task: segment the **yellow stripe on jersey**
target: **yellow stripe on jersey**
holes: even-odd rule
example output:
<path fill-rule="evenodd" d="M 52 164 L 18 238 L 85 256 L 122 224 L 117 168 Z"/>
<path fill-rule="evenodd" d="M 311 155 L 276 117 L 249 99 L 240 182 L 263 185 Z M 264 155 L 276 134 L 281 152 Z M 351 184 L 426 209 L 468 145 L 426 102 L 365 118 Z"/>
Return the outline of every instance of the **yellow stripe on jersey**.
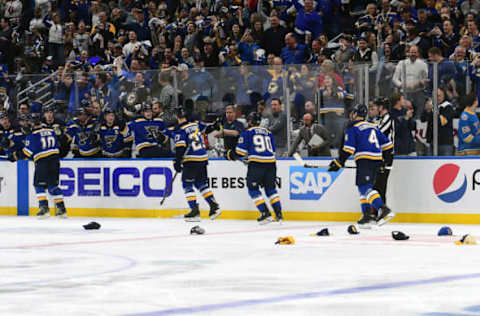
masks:
<path fill-rule="evenodd" d="M 354 153 L 354 151 L 346 147 L 341 148 L 346 152 L 352 154 Z"/>
<path fill-rule="evenodd" d="M 369 203 L 372 204 L 375 199 L 380 198 L 380 195 L 377 193 L 375 194 L 371 197 L 369 199 Z"/>
<path fill-rule="evenodd" d="M 473 140 L 473 136 L 471 135 L 468 136 L 462 140 L 464 140 L 464 142 L 469 143 Z"/>
<path fill-rule="evenodd" d="M 381 160 L 384 158 L 377 156 L 361 155 L 360 155 L 354 158 L 355 161 L 360 159 L 377 160 Z"/>
<path fill-rule="evenodd" d="M 391 144 L 387 146 L 383 148 L 382 147 L 382 151 L 388 150 L 392 148 L 393 148 L 393 144 Z"/>
<path fill-rule="evenodd" d="M 59 154 L 59 151 L 57 150 L 49 152 L 48 152 L 41 154 L 40 154 L 34 158 L 34 162 L 38 161 L 40 159 L 48 157 L 55 154 Z"/>
<path fill-rule="evenodd" d="M 269 163 L 272 163 L 276 161 L 276 159 L 263 159 L 253 158 L 249 158 L 248 161 L 251 162 Z"/>
<path fill-rule="evenodd" d="M 186 158 L 182 161 L 184 162 L 188 162 L 191 161 L 196 162 L 207 161 L 208 159 L 208 157 L 203 157 L 205 158 Z"/>

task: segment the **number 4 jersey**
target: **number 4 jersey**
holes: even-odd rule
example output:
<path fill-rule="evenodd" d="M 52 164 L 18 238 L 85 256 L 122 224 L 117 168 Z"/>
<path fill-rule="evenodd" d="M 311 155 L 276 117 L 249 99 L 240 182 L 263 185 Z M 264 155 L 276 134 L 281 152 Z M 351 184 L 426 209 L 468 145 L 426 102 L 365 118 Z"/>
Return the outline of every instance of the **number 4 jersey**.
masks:
<path fill-rule="evenodd" d="M 31 134 L 26 137 L 25 147 L 24 147 L 23 151 L 26 156 L 33 159 L 36 163 L 40 159 L 56 155 L 59 156 L 59 150 L 56 135 L 54 130 L 49 128 L 42 128 L 32 132 Z"/>
<path fill-rule="evenodd" d="M 382 152 L 393 148 L 393 144 L 374 124 L 364 121 L 357 121 L 350 124 L 345 133 L 344 145 L 342 149 L 349 154 L 354 154 L 354 159 L 357 160 L 361 159 L 374 160 L 382 160 Z"/>
<path fill-rule="evenodd" d="M 262 127 L 253 127 L 246 130 L 240 134 L 237 145 L 235 150 L 236 154 L 247 158 L 249 162 L 269 163 L 273 163 L 276 161 L 275 156 L 275 152 L 274 139 L 272 133 L 268 130 Z"/>

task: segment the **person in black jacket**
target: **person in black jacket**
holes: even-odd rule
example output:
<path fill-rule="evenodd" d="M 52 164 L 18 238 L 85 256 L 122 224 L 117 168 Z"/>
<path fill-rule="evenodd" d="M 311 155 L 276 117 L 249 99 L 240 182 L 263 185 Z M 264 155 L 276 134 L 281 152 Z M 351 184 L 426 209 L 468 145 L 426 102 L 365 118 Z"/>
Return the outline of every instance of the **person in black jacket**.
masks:
<path fill-rule="evenodd" d="M 278 57 L 281 53 L 282 49 L 285 45 L 284 39 L 288 31 L 285 27 L 281 26 L 279 17 L 273 14 L 270 18 L 270 22 L 271 26 L 269 29 L 265 30 L 264 34 L 263 39 L 260 46 L 265 49 L 266 55 L 273 54 Z"/>
<path fill-rule="evenodd" d="M 455 111 L 451 103 L 445 99 L 445 91 L 439 87 L 437 96 L 438 100 L 438 108 L 439 112 L 438 119 L 438 156 L 453 156 L 454 152 L 454 144 L 453 119 L 455 115 Z M 433 118 L 432 103 L 427 100 L 424 111 L 421 116 L 421 122 L 427 122 L 427 131 L 426 138 L 429 145 L 429 154 L 433 156 Z"/>
<path fill-rule="evenodd" d="M 415 151 L 415 147 L 412 135 L 412 131 L 414 131 L 416 127 L 415 121 L 413 117 L 414 113 L 413 108 L 404 107 L 405 101 L 402 95 L 398 93 L 394 93 L 391 97 L 390 101 L 392 105 L 391 115 L 394 121 L 395 127 L 394 147 L 394 151 L 396 155 L 408 155 Z"/>

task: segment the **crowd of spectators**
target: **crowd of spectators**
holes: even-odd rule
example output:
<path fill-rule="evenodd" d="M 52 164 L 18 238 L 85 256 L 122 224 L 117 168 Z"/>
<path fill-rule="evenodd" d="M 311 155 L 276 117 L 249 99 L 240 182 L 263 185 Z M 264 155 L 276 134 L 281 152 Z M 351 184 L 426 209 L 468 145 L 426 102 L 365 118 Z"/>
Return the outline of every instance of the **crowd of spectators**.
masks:
<path fill-rule="evenodd" d="M 173 109 L 180 104 L 188 106 L 193 116 L 204 121 L 214 121 L 219 115 L 230 129 L 215 134 L 215 138 L 236 137 L 244 126 L 245 115 L 254 110 L 263 114 L 262 125 L 274 132 L 278 155 L 291 155 L 302 139 L 310 155 L 328 155 L 328 149 L 338 148 L 350 107 L 366 93 L 370 97 L 390 97 L 391 114 L 395 121 L 395 152 L 403 155 L 432 153 L 433 129 L 432 93 L 437 93 L 440 114 L 439 146 L 443 155 L 454 155 L 452 122 L 463 110 L 459 97 L 476 90 L 480 64 L 480 31 L 480 0 L 380 0 L 302 0 L 123 0 L 101 1 L 79 0 L 0 0 L 0 112 L 14 126 L 20 126 L 23 115 L 43 115 L 46 104 L 54 106 L 55 118 L 64 125 L 82 111 L 91 118 L 103 123 L 106 109 L 115 113 L 115 120 L 122 126 L 142 115 L 146 103 L 152 106 L 153 118 L 161 118 L 168 126 L 174 124 Z M 316 133 L 324 143 L 307 145 Z M 225 146 L 232 146 L 232 139 L 225 139 Z M 419 125 L 426 126 L 419 134 Z M 287 136 L 295 128 L 297 133 Z M 434 64 L 438 65 L 435 77 Z"/>

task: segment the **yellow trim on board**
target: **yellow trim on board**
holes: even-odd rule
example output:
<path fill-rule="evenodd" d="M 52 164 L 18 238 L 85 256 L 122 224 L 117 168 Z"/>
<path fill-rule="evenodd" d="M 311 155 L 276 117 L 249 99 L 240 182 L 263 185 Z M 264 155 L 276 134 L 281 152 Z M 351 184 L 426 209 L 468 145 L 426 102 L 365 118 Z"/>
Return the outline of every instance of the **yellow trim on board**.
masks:
<path fill-rule="evenodd" d="M 168 218 L 189 213 L 188 209 L 149 210 L 143 209 L 118 209 L 96 208 L 67 208 L 67 216 L 97 217 L 130 217 L 134 218 L 145 217 L 157 218 L 155 217 Z M 480 214 L 459 214 L 451 213 L 447 214 L 423 213 L 396 213 L 396 216 L 392 222 L 401 223 L 433 223 L 456 224 L 480 224 Z M 309 221 L 319 221 L 356 222 L 360 217 L 360 212 L 314 212 L 284 211 L 284 220 Z M 255 220 L 259 215 L 259 211 L 241 211 L 223 210 L 219 219 L 244 220 Z M 16 215 L 16 208 L 0 208 L 0 215 Z M 29 212 L 30 216 L 35 216 L 39 208 L 30 208 Z M 208 209 L 201 211 L 201 217 L 208 218 Z M 50 207 L 51 215 L 55 215 L 55 207 Z"/>
<path fill-rule="evenodd" d="M 15 207 L 0 207 L 0 215 L 6 215 L 17 216 L 17 208 Z"/>

